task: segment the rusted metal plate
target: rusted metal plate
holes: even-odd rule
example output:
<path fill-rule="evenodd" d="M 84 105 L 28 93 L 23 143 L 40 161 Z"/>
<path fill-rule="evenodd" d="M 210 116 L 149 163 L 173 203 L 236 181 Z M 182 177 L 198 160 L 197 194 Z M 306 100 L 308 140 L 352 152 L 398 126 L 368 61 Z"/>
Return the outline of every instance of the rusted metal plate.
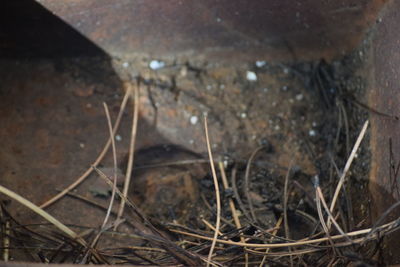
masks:
<path fill-rule="evenodd" d="M 370 105 L 377 110 L 397 116 L 400 114 L 400 89 L 399 91 L 400 77 L 399 73 L 400 67 L 400 52 L 399 48 L 400 40 L 400 34 L 397 30 L 400 20 L 400 15 L 398 11 L 400 8 L 400 2 L 396 1 L 391 1 L 379 16 L 373 39 L 373 59 L 371 63 L 371 67 L 374 74 L 374 79 L 371 83 L 370 93 L 369 97 Z M 372 200 L 372 212 L 375 220 L 379 218 L 393 204 L 400 200 L 400 190 L 398 170 L 396 170 L 400 159 L 400 140 L 399 136 L 400 126 L 400 121 L 380 116 L 371 116 L 371 135 L 372 163 L 371 169 L 370 188 Z M 391 236 L 386 255 L 393 256 L 392 260 L 398 263 L 400 259 L 395 249 L 398 248 L 398 242 L 399 234 Z M 388 216 L 387 220 L 397 219 L 400 211 L 397 209 Z M 390 141 L 392 144 L 392 149 L 390 149 Z"/>
<path fill-rule="evenodd" d="M 111 54 L 121 56 L 144 54 L 156 57 L 166 57 L 172 55 L 200 56 L 210 59 L 217 57 L 228 60 L 253 59 L 262 57 L 269 58 L 304 59 L 310 58 L 317 59 L 322 57 L 331 58 L 347 52 L 357 46 L 370 22 L 373 21 L 377 12 L 385 1 L 381 0 L 365 1 L 356 0 L 342 1 L 301 1 L 283 0 L 274 1 L 218 0 L 191 1 L 173 0 L 168 1 L 148 0 L 121 0 L 117 2 L 111 2 L 107 0 L 83 0 L 63 1 L 39 0 L 37 1 L 63 19 L 88 38 Z"/>

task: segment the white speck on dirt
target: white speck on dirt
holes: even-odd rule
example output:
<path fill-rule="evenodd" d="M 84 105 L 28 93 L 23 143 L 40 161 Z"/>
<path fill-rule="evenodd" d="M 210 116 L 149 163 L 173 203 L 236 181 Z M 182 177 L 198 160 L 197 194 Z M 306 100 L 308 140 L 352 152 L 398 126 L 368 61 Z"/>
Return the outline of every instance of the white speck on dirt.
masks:
<path fill-rule="evenodd" d="M 120 135 L 116 135 L 115 138 L 115 140 L 119 142 L 122 141 L 122 137 Z"/>
<path fill-rule="evenodd" d="M 316 134 L 317 134 L 315 130 L 314 131 L 313 129 L 309 131 L 309 136 L 313 136 L 312 137 L 316 136 Z"/>
<path fill-rule="evenodd" d="M 246 74 L 246 79 L 249 81 L 257 81 L 257 76 L 255 72 L 251 71 L 247 71 Z"/>
<path fill-rule="evenodd" d="M 261 68 L 266 65 L 266 61 L 258 60 L 255 62 L 256 67 Z"/>
<path fill-rule="evenodd" d="M 303 100 L 304 96 L 303 94 L 297 94 L 295 98 L 296 98 L 297 101 L 299 101 Z"/>
<path fill-rule="evenodd" d="M 124 68 L 128 68 L 130 64 L 128 63 L 130 62 L 123 62 L 122 65 Z"/>
<path fill-rule="evenodd" d="M 158 70 L 164 68 L 165 66 L 165 62 L 158 60 L 154 60 L 150 61 L 149 65 L 150 69 L 154 70 Z"/>
<path fill-rule="evenodd" d="M 190 123 L 193 125 L 197 124 L 198 120 L 198 117 L 196 116 L 191 116 L 190 119 Z"/>

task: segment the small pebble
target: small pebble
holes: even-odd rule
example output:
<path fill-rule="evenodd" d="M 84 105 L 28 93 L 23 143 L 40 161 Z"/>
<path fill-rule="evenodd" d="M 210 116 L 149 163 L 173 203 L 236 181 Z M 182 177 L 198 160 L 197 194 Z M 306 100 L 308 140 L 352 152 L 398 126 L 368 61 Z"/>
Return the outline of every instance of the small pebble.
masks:
<path fill-rule="evenodd" d="M 299 101 L 303 100 L 304 97 L 303 94 L 297 94 L 296 96 L 296 100 Z"/>
<path fill-rule="evenodd" d="M 309 133 L 309 135 L 313 137 L 316 136 L 316 131 L 314 130 L 310 130 Z"/>
<path fill-rule="evenodd" d="M 282 89 L 283 91 L 287 91 L 288 90 L 288 86 L 283 86 Z"/>
<path fill-rule="evenodd" d="M 245 113 L 241 113 L 240 116 L 242 118 L 246 118 L 247 116 L 247 114 Z"/>
<path fill-rule="evenodd" d="M 85 148 L 85 144 L 83 143 L 81 143 L 79 144 L 82 149 Z"/>
<path fill-rule="evenodd" d="M 122 141 L 122 137 L 120 135 L 116 135 L 115 138 L 116 141 Z"/>
<path fill-rule="evenodd" d="M 314 122 L 312 122 L 312 126 L 315 127 L 317 126 L 317 124 L 314 120 Z"/>
<path fill-rule="evenodd" d="M 266 61 L 263 61 L 259 60 L 261 61 L 256 61 L 255 64 L 258 68 L 260 68 L 266 65 Z"/>
<path fill-rule="evenodd" d="M 193 125 L 197 124 L 198 120 L 198 117 L 196 116 L 191 116 L 190 121 L 191 124 Z"/>
<path fill-rule="evenodd" d="M 149 64 L 150 69 L 155 70 L 161 69 L 165 67 L 165 62 L 158 60 L 152 60 Z"/>
<path fill-rule="evenodd" d="M 129 62 L 123 62 L 122 66 L 125 68 L 128 68 L 129 66 Z"/>
<path fill-rule="evenodd" d="M 248 81 L 257 81 L 257 76 L 255 72 L 251 71 L 247 71 L 246 73 L 246 77 Z"/>

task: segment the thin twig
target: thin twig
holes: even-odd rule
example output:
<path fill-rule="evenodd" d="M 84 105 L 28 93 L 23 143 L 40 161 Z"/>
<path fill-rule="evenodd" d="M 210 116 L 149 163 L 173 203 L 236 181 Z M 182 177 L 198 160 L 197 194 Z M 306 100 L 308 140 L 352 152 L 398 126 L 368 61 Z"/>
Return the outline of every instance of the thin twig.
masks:
<path fill-rule="evenodd" d="M 147 227 L 153 233 L 158 236 L 153 236 L 148 234 L 144 234 L 147 240 L 152 243 L 165 249 L 172 254 L 174 258 L 184 263 L 190 265 L 194 265 L 205 259 L 184 250 L 176 245 L 172 242 L 164 238 L 164 235 L 149 221 L 135 204 L 126 197 L 123 194 L 117 187 L 116 192 L 120 198 L 124 198 L 125 202 L 143 222 L 138 221 L 141 225 L 141 227 Z M 97 167 L 93 166 L 92 167 L 108 185 L 113 189 L 113 182 L 101 171 Z"/>
<path fill-rule="evenodd" d="M 288 239 L 290 239 L 290 234 L 288 220 L 287 211 L 288 193 L 288 187 L 289 181 L 292 162 L 291 162 L 287 171 L 285 178 L 284 186 L 283 205 L 284 221 L 285 237 Z"/>
<path fill-rule="evenodd" d="M 101 226 L 101 229 L 97 234 L 93 240 L 91 244 L 91 247 L 95 248 L 98 241 L 103 232 L 106 230 L 106 226 L 110 216 L 114 201 L 116 189 L 117 177 L 117 156 L 116 151 L 115 140 L 113 137 L 113 132 L 111 119 L 109 111 L 107 104 L 104 101 L 103 104 L 105 110 L 109 131 L 112 147 L 114 173 L 113 174 L 113 184 L 112 193 L 108 208 L 103 222 Z M 84 257 L 81 263 L 85 263 L 87 259 L 89 256 L 89 250 Z"/>
<path fill-rule="evenodd" d="M 254 209 L 251 197 L 250 196 L 250 190 L 249 185 L 250 181 L 250 171 L 252 162 L 258 152 L 265 148 L 264 146 L 260 146 L 262 147 L 258 147 L 251 155 L 248 161 L 246 168 L 244 182 L 244 193 L 247 199 L 247 200 L 252 218 L 252 219 L 255 223 L 257 220 L 254 210 Z"/>
<path fill-rule="evenodd" d="M 310 245 L 317 244 L 323 242 L 329 241 L 328 237 L 318 238 L 309 240 L 305 240 L 292 242 L 281 243 L 269 244 L 264 244 L 248 243 L 229 241 L 230 240 L 217 239 L 218 243 L 236 246 L 245 247 L 265 249 L 266 248 L 280 248 L 293 247 L 305 245 Z M 170 231 L 181 234 L 205 240 L 212 241 L 214 240 L 214 238 L 182 231 L 173 229 L 170 229 Z M 395 220 L 381 226 L 375 228 L 375 232 L 369 238 L 377 232 L 381 230 L 386 231 L 390 230 L 395 226 L 397 226 L 399 222 Z M 347 233 L 349 237 L 362 235 L 370 233 L 370 231 L 373 229 L 371 228 L 364 229 L 355 231 Z M 333 240 L 339 240 L 345 238 L 343 235 L 335 235 L 330 237 Z M 346 244 L 352 245 L 348 241 Z M 355 243 L 355 240 L 352 241 Z"/>
<path fill-rule="evenodd" d="M 215 233 L 216 229 L 213 225 L 203 218 L 202 221 L 205 225 L 213 231 L 214 231 Z M 218 232 L 219 235 L 223 235 L 223 234 L 219 229 Z"/>
<path fill-rule="evenodd" d="M 229 198 L 229 204 L 234 221 L 237 229 L 239 229 L 242 227 L 236 209 L 234 202 L 232 198 Z M 223 182 L 223 185 L 225 190 L 229 189 L 229 184 L 226 175 L 223 162 L 219 162 L 219 168 L 221 173 L 221 177 Z M 248 253 L 245 253 L 245 266 L 247 267 L 249 259 L 248 258 Z M 240 236 L 241 242 L 244 242 L 244 238 L 242 234 Z"/>
<path fill-rule="evenodd" d="M 39 206 L 43 209 L 51 205 L 60 199 L 69 192 L 80 184 L 92 173 L 93 169 L 92 167 L 89 167 L 78 179 L 62 191 L 52 198 Z M 115 124 L 113 130 L 113 136 L 114 136 L 120 124 L 124 111 L 130 95 L 131 95 L 130 90 L 127 90 L 124 96 Z M 104 147 L 102 151 L 97 158 L 91 165 L 92 166 L 98 166 L 101 161 L 102 161 L 108 150 L 111 144 L 111 138 L 109 138 L 109 139 Z"/>
<path fill-rule="evenodd" d="M 204 123 L 206 139 L 208 153 L 210 161 L 210 165 L 212 172 L 214 183 L 216 197 L 217 207 L 217 214 L 215 230 L 214 236 L 212 242 L 207 261 L 207 267 L 209 266 L 212 258 L 213 251 L 215 247 L 217 238 L 218 238 L 218 233 L 220 226 L 221 206 L 220 199 L 219 186 L 215 168 L 212 154 L 210 142 L 209 137 L 207 121 L 207 117 L 205 115 L 204 119 Z"/>
<path fill-rule="evenodd" d="M 231 176 L 232 185 L 232 189 L 236 200 L 242 212 L 249 221 L 251 221 L 251 218 L 241 199 L 237 187 L 236 180 L 237 168 L 238 167 L 234 166 Z"/>
<path fill-rule="evenodd" d="M 340 178 L 333 197 L 330 208 L 330 212 L 332 213 L 335 207 L 336 202 L 341 189 L 345 181 L 345 178 L 348 171 L 355 157 L 357 151 L 365 135 L 368 125 L 368 119 L 364 124 L 362 129 L 358 137 L 349 157 L 345 165 L 344 169 Z M 330 228 L 331 224 L 331 222 L 328 218 L 328 228 Z"/>
<path fill-rule="evenodd" d="M 103 103 L 105 110 L 111 139 L 112 141 L 112 145 L 113 163 L 113 167 L 114 171 L 113 176 L 113 183 L 114 185 L 112 189 L 112 193 L 111 198 L 108 209 L 106 215 L 106 216 L 101 227 L 103 229 L 106 225 L 108 221 L 112 208 L 114 201 L 116 189 L 117 179 L 117 157 L 115 141 L 113 137 L 113 133 L 111 119 L 108 107 L 106 103 Z"/>
<path fill-rule="evenodd" d="M 4 224 L 4 230 L 3 245 L 4 249 L 3 250 L 3 260 L 4 262 L 8 262 L 9 260 L 10 252 L 9 254 L 10 240 L 10 222 L 7 218 Z"/>
<path fill-rule="evenodd" d="M 8 189 L 0 185 L 0 192 L 6 195 L 20 203 L 30 209 L 37 214 L 41 216 L 60 230 L 79 243 L 84 247 L 88 247 L 87 243 L 83 239 L 79 237 L 79 235 L 48 213 L 28 200 Z"/>
<path fill-rule="evenodd" d="M 336 220 L 333 216 L 329 209 L 324 197 L 321 189 L 320 186 L 317 186 L 316 190 L 319 198 L 329 218 L 333 223 L 336 228 L 340 234 L 345 235 L 349 242 L 353 242 L 352 241 L 343 230 L 340 226 Z"/>
<path fill-rule="evenodd" d="M 376 232 L 376 229 L 378 229 L 378 225 L 395 209 L 399 206 L 400 206 L 400 201 L 399 201 L 394 204 L 382 214 L 379 218 L 374 224 L 371 229 L 370 233 L 365 237 L 365 240 L 369 239 L 370 236 Z"/>
<path fill-rule="evenodd" d="M 289 167 L 286 174 L 284 185 L 283 205 L 284 219 L 285 238 L 290 239 L 290 232 L 288 218 L 287 211 L 288 193 L 288 189 L 290 174 L 293 162 L 292 160 L 289 165 Z M 290 256 L 290 261 L 292 267 L 293 265 L 293 258 L 294 257 Z M 291 248 L 289 247 L 288 249 L 290 253 L 291 252 Z"/>
<path fill-rule="evenodd" d="M 329 232 L 329 230 L 325 222 L 325 219 L 324 219 L 321 207 L 321 200 L 317 190 L 319 187 L 319 180 L 318 176 L 315 176 L 314 179 L 315 197 L 316 204 L 317 208 L 318 215 L 320 220 L 320 223 L 333 249 L 335 244 L 334 243 Z M 334 253 L 336 254 L 336 252 L 334 249 Z"/>
<path fill-rule="evenodd" d="M 129 151 L 129 156 L 127 170 L 126 172 L 124 185 L 123 192 L 124 197 L 127 197 L 128 192 L 132 173 L 134 157 L 135 144 L 136 138 L 138 121 L 139 111 L 139 93 L 140 85 L 138 80 L 138 83 L 135 89 L 131 89 L 132 88 L 132 84 L 128 85 L 129 90 L 132 94 L 132 90 L 134 91 L 134 101 L 133 116 L 131 136 Z M 120 207 L 118 212 L 117 221 L 118 222 L 122 215 L 124 211 L 125 204 L 125 200 L 123 197 L 121 200 Z M 116 227 L 118 224 L 117 222 Z"/>
<path fill-rule="evenodd" d="M 271 242 L 274 240 L 277 233 L 281 225 L 283 220 L 283 216 L 280 216 L 274 228 L 275 228 L 272 233 L 272 235 L 270 239 L 270 243 Z M 262 260 L 259 266 L 259 267 L 263 267 L 267 257 L 268 252 L 269 254 L 270 248 L 267 248 L 264 255 Z"/>

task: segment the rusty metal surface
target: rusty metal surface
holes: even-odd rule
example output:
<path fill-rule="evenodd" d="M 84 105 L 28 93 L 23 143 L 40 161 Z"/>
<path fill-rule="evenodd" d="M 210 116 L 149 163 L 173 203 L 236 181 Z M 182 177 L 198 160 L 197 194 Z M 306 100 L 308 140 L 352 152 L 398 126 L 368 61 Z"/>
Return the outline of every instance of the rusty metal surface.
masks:
<path fill-rule="evenodd" d="M 400 107 L 398 103 L 400 96 L 399 86 L 400 80 L 399 72 L 400 66 L 400 56 L 399 45 L 400 35 L 396 28 L 400 21 L 400 17 L 397 12 L 400 7 L 400 3 L 394 0 L 380 16 L 380 22 L 377 26 L 375 33 L 373 45 L 373 59 L 374 83 L 370 92 L 370 102 L 371 106 L 388 114 L 396 115 L 400 114 Z M 389 144 L 389 139 L 392 140 L 394 158 L 393 163 L 397 164 L 400 147 L 400 140 L 398 136 L 400 125 L 398 121 L 391 119 L 378 116 L 372 116 L 372 136 L 373 162 L 371 178 L 379 186 L 383 187 L 383 191 L 387 192 L 383 198 L 379 193 L 375 201 L 379 207 L 378 214 L 383 212 L 384 207 L 391 203 L 395 199 L 399 199 L 400 195 L 394 185 L 393 179 L 398 180 L 394 176 L 390 177 L 389 172 L 390 161 Z"/>
<path fill-rule="evenodd" d="M 399 73 L 400 65 L 400 52 L 399 48 L 400 34 L 397 29 L 400 22 L 400 16 L 398 12 L 400 5 L 400 1 L 391 1 L 379 16 L 373 38 L 373 59 L 371 63 L 374 78 L 371 82 L 369 98 L 370 105 L 374 108 L 388 114 L 399 116 L 400 112 L 400 89 L 399 91 L 400 77 Z M 395 170 L 400 159 L 400 139 L 399 137 L 400 125 L 399 121 L 378 116 L 372 116 L 371 140 L 372 158 L 370 192 L 371 190 L 373 216 L 375 220 L 381 216 L 390 206 L 400 200 L 399 187 L 399 177 Z M 386 252 L 388 257 L 392 257 L 392 261 L 399 263 L 400 259 L 397 252 L 399 235 L 398 234 L 391 237 L 388 244 L 388 248 Z M 388 216 L 387 220 L 398 218 L 399 210 L 398 208 Z M 393 156 L 390 156 L 390 139 L 392 142 L 392 150 Z"/>
<path fill-rule="evenodd" d="M 378 11 L 386 0 L 318 1 L 294 1 L 290 0 L 280 1 L 251 1 L 241 0 L 237 1 L 223 0 L 186 1 L 178 0 L 163 1 L 153 0 L 123 0 L 116 2 L 104 0 L 86 0 L 62 1 L 40 0 L 38 2 L 53 12 L 95 43 L 112 55 L 123 56 L 142 54 L 158 57 L 177 55 L 201 56 L 210 59 L 217 57 L 220 59 L 233 60 L 266 58 L 307 59 L 331 58 L 339 56 L 355 48 Z"/>

